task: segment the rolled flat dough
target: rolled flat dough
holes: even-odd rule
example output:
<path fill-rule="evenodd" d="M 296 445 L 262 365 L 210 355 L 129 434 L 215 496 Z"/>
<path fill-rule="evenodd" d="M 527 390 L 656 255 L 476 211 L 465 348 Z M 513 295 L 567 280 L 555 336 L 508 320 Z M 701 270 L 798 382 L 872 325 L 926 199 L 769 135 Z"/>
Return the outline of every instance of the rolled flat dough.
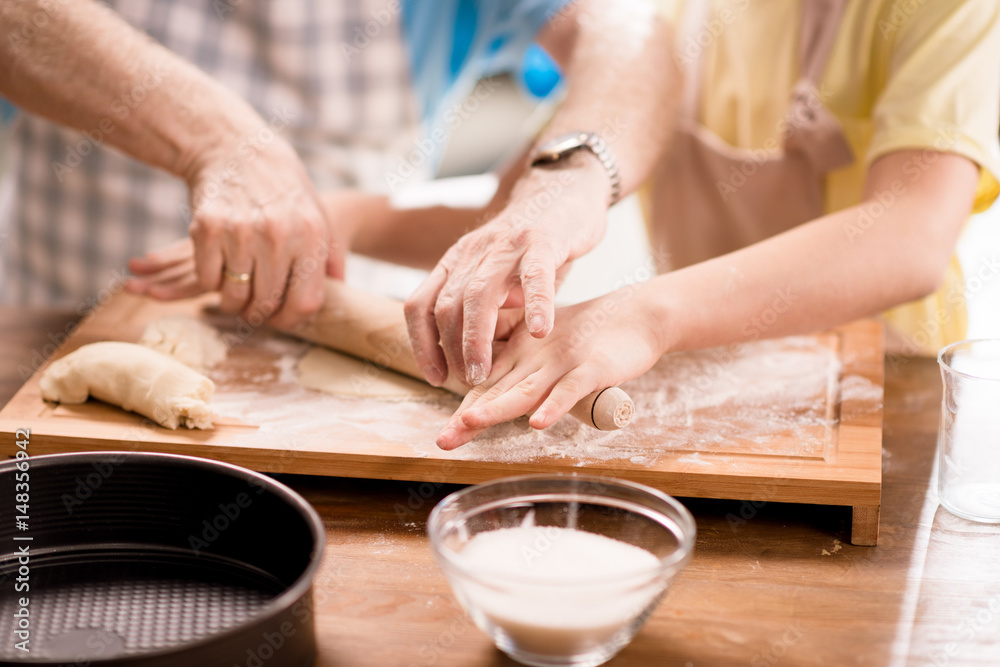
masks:
<path fill-rule="evenodd" d="M 368 397 L 401 400 L 426 400 L 438 398 L 448 394 L 425 383 L 351 356 L 320 347 L 315 347 L 302 357 L 298 365 L 298 381 L 303 386 L 333 394 L 354 397 Z"/>
<path fill-rule="evenodd" d="M 213 327 L 197 319 L 185 316 L 168 316 L 150 323 L 145 329 L 139 341 L 140 344 L 173 357 L 185 365 L 200 372 L 204 372 L 224 360 L 228 353 L 228 347 L 219 332 Z"/>
<path fill-rule="evenodd" d="M 39 379 L 42 396 L 47 401 L 72 404 L 84 403 L 89 396 L 143 415 L 167 428 L 174 429 L 181 425 L 189 428 L 212 429 L 212 414 L 208 404 L 215 388 L 212 381 L 171 357 L 141 345 L 119 342 L 100 342 L 84 346 L 51 364 Z"/>

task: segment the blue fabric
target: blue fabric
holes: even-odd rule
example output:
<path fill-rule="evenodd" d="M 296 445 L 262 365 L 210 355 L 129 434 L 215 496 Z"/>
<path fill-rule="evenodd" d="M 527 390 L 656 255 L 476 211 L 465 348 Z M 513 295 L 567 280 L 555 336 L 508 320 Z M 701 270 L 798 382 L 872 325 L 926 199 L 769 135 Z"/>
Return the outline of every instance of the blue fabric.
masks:
<path fill-rule="evenodd" d="M 410 62 L 412 80 L 424 123 L 431 128 L 440 124 L 443 111 L 470 93 L 480 78 L 501 73 L 520 73 L 525 63 L 525 56 L 537 33 L 552 15 L 573 0 L 403 0 L 403 30 Z M 528 90 L 542 90 L 547 86 L 533 80 Z M 536 54 L 530 62 L 540 62 Z M 549 91 L 556 86 L 549 81 Z"/>
<path fill-rule="evenodd" d="M 562 80 L 560 70 L 556 62 L 550 57 L 546 51 L 536 44 L 531 44 L 525 52 L 521 65 L 520 80 L 527 92 L 532 96 L 538 99 L 543 99 L 547 97 L 558 87 Z"/>
<path fill-rule="evenodd" d="M 0 126 L 8 124 L 13 118 L 17 112 L 16 108 L 11 105 L 4 99 L 0 98 Z"/>

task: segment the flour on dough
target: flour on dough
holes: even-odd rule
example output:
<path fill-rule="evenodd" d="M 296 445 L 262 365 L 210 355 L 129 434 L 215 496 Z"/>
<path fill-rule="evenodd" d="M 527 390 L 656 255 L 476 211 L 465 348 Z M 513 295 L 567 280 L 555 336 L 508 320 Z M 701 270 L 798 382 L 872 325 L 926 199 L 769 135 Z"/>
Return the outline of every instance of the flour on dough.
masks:
<path fill-rule="evenodd" d="M 139 341 L 140 344 L 173 357 L 185 365 L 200 372 L 204 372 L 224 360 L 228 353 L 228 347 L 219 332 L 213 327 L 196 319 L 185 316 L 168 316 L 148 324 Z"/>
<path fill-rule="evenodd" d="M 422 382 L 362 360 L 321 347 L 313 347 L 298 363 L 298 381 L 303 386 L 333 394 L 354 397 L 366 397 L 401 400 L 426 400 L 440 398 L 445 392 Z"/>
<path fill-rule="evenodd" d="M 39 379 L 42 397 L 48 401 L 71 404 L 85 403 L 89 396 L 143 415 L 167 428 L 174 429 L 181 425 L 191 428 L 212 429 L 212 414 L 208 404 L 215 390 L 212 381 L 171 357 L 143 346 L 125 342 L 99 342 L 84 346 L 52 363 Z"/>

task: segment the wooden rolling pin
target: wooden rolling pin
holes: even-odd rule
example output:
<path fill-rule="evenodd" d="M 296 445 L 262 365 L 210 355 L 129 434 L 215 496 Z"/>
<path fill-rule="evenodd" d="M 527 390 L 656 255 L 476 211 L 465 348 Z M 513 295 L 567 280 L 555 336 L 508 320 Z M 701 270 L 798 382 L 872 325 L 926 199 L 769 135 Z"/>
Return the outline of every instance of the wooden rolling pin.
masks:
<path fill-rule="evenodd" d="M 318 344 L 368 360 L 380 367 L 388 368 L 420 380 L 425 380 L 415 361 L 408 335 L 402 303 L 392 299 L 375 295 L 347 286 L 342 281 L 326 280 L 324 304 L 310 324 L 289 334 Z M 634 404 L 626 393 L 616 386 L 591 393 L 576 404 L 570 413 L 581 421 L 600 430 L 616 430 L 628 425 L 634 413 Z M 451 375 L 444 385 L 445 389 L 462 396 L 468 392 L 468 388 Z"/>

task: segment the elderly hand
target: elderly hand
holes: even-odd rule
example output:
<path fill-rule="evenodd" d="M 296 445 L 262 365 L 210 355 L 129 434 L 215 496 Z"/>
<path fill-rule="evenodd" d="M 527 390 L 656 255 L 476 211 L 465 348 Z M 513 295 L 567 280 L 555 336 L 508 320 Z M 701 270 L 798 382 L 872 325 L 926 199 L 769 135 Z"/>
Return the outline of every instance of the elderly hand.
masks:
<path fill-rule="evenodd" d="M 492 349 L 500 308 L 524 306 L 525 332 L 537 338 L 545 337 L 553 328 L 555 287 L 560 269 L 595 246 L 604 233 L 610 186 L 606 172 L 592 155 L 576 154 L 558 168 L 531 169 L 514 190 L 509 203 L 493 220 L 462 237 L 443 257 L 422 285 L 406 303 L 405 312 L 416 361 L 430 384 L 442 385 L 451 371 L 470 386 L 481 384 L 490 375 Z"/>
<path fill-rule="evenodd" d="M 228 142 L 222 150 L 210 151 L 196 159 L 187 179 L 191 194 L 192 221 L 189 232 L 193 242 L 195 273 L 201 289 L 221 291 L 221 308 L 228 312 L 257 313 L 281 328 L 293 328 L 305 322 L 322 305 L 322 286 L 325 274 L 342 279 L 346 247 L 335 220 L 327 225 L 319 199 L 296 152 L 266 125 L 243 137 L 237 142 Z"/>
<path fill-rule="evenodd" d="M 545 339 L 534 338 L 521 320 L 512 330 L 507 341 L 498 345 L 491 375 L 485 382 L 472 389 L 437 438 L 437 445 L 447 451 L 466 443 L 490 427 L 531 413 L 530 425 L 537 429 L 546 428 L 568 412 L 583 397 L 596 390 L 617 385 L 647 371 L 669 348 L 649 283 L 626 287 L 591 301 L 560 309 L 554 329 Z"/>
<path fill-rule="evenodd" d="M 276 147 L 279 158 L 261 153 L 222 164 L 223 172 L 203 167 L 192 190 L 193 218 L 190 238 L 131 260 L 128 267 L 135 277 L 126 284 L 129 291 L 167 300 L 185 298 L 218 289 L 222 294 L 221 307 L 228 312 L 259 313 L 278 327 L 290 328 L 302 322 L 321 305 L 323 275 L 342 278 L 344 257 L 359 208 L 373 198 L 350 192 L 329 193 L 320 198 L 312 188 L 297 157 L 284 145 Z M 265 174 L 283 159 L 287 166 Z"/>

